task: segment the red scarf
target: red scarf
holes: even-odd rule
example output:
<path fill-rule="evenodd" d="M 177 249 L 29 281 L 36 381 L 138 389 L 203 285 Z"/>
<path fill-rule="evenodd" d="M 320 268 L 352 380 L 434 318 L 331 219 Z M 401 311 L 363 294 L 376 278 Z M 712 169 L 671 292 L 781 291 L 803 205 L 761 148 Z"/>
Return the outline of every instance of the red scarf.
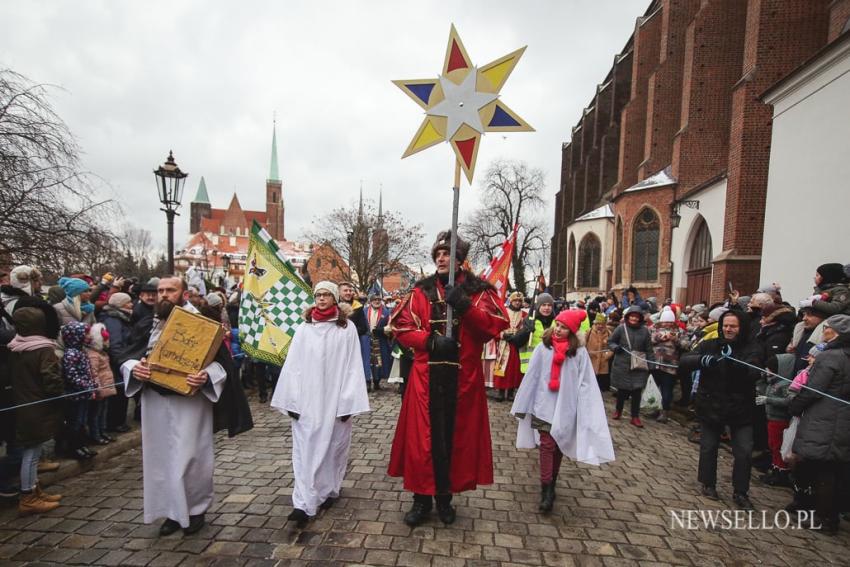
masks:
<path fill-rule="evenodd" d="M 339 315 L 338 309 L 336 305 L 334 305 L 329 308 L 323 310 L 316 307 L 312 310 L 311 315 L 313 322 L 320 322 L 335 321 L 338 319 Z"/>
<path fill-rule="evenodd" d="M 561 339 L 557 338 L 553 335 L 552 338 L 552 346 L 554 350 L 549 385 L 550 391 L 558 391 L 560 386 L 560 372 L 563 364 L 567 357 L 567 351 L 569 348 L 569 337 Z"/>

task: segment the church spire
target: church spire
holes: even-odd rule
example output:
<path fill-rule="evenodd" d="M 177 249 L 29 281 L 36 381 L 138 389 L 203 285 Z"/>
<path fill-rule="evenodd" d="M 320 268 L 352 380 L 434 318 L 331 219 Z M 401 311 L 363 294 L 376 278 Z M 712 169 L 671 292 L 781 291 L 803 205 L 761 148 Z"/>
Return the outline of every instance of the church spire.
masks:
<path fill-rule="evenodd" d="M 195 203 L 203 203 L 208 204 L 210 203 L 208 195 L 204 177 L 202 175 L 200 181 L 196 195 L 192 202 Z"/>
<path fill-rule="evenodd" d="M 271 181 L 275 181 L 279 182 L 280 180 L 278 164 L 278 155 L 276 141 L 276 118 L 273 121 L 273 135 L 271 153 L 270 168 L 268 180 Z"/>

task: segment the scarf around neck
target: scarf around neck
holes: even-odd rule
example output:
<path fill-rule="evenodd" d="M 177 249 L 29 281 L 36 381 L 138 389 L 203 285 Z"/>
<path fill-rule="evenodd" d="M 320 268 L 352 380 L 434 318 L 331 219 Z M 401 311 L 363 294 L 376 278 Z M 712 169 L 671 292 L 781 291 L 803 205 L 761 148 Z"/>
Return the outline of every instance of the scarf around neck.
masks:
<path fill-rule="evenodd" d="M 569 337 L 561 339 L 557 338 L 553 335 L 552 338 L 552 345 L 554 352 L 551 369 L 549 384 L 548 386 L 551 391 L 558 391 L 560 387 L 560 373 L 562 365 L 567 358 L 567 352 L 570 346 Z"/>
<path fill-rule="evenodd" d="M 324 310 L 317 307 L 314 308 L 311 313 L 312 322 L 323 322 L 334 321 L 338 319 L 339 315 L 338 307 L 334 305 L 329 308 Z"/>
<path fill-rule="evenodd" d="M 8 344 L 9 350 L 13 352 L 28 352 L 37 350 L 43 348 L 57 348 L 57 344 L 55 340 L 49 339 L 43 336 L 36 335 L 28 336 L 15 335 L 15 336 Z"/>

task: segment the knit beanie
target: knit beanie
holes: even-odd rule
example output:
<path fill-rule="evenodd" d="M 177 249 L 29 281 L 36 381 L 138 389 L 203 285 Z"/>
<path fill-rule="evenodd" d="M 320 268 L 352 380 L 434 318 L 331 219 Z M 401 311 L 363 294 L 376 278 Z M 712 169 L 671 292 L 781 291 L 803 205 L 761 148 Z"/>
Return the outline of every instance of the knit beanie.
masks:
<path fill-rule="evenodd" d="M 215 307 L 221 307 L 223 303 L 221 296 L 217 293 L 209 293 L 205 298 L 208 306 Z"/>
<path fill-rule="evenodd" d="M 674 313 L 670 307 L 664 307 L 664 308 L 660 316 L 660 323 L 675 323 L 676 317 Z"/>
<path fill-rule="evenodd" d="M 587 313 L 583 310 L 570 309 L 562 311 L 556 318 L 555 321 L 563 324 L 574 334 L 576 334 L 582 322 L 587 318 Z"/>
<path fill-rule="evenodd" d="M 835 284 L 844 282 L 846 278 L 843 265 L 839 263 L 827 263 L 818 267 L 817 272 L 822 276 L 822 284 Z"/>
<path fill-rule="evenodd" d="M 117 292 L 112 294 L 109 298 L 108 303 L 109 306 L 119 309 L 132 302 L 132 298 L 129 294 L 121 292 Z"/>
<path fill-rule="evenodd" d="M 718 322 L 722 316 L 728 309 L 723 306 L 719 306 L 709 312 L 708 318 L 714 322 Z"/>
<path fill-rule="evenodd" d="M 335 303 L 339 303 L 339 290 L 337 285 L 332 282 L 328 281 L 321 281 L 315 285 L 313 291 L 314 295 L 320 291 L 325 291 L 330 293 L 333 295 Z"/>
<path fill-rule="evenodd" d="M 82 294 L 90 289 L 90 285 L 82 279 L 66 277 L 59 278 L 58 284 L 64 291 L 67 299 L 72 299 Z"/>
<path fill-rule="evenodd" d="M 554 304 L 554 299 L 550 294 L 546 293 L 542 293 L 537 295 L 535 306 L 538 310 L 543 304 L 549 303 L 550 304 Z"/>
<path fill-rule="evenodd" d="M 600 312 L 601 313 L 597 313 L 594 319 L 594 323 L 598 323 L 605 324 L 607 323 L 607 318 L 604 314 Z"/>
<path fill-rule="evenodd" d="M 850 339 L 850 315 L 839 314 L 829 317 L 826 321 L 824 325 L 834 330 L 842 340 L 846 340 Z"/>

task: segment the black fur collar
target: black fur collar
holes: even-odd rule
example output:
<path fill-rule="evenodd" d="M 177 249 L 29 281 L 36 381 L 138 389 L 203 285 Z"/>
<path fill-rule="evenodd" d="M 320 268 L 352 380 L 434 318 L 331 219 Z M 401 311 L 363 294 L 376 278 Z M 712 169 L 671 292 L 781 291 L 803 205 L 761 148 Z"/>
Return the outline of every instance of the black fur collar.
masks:
<path fill-rule="evenodd" d="M 474 274 L 468 271 L 461 271 L 457 274 L 464 274 L 464 280 L 460 285 L 466 294 L 470 296 L 487 290 L 491 290 L 495 291 L 495 288 L 489 283 L 481 279 Z M 436 290 L 437 277 L 436 273 L 418 281 L 415 285 L 416 288 L 419 288 L 428 295 Z"/>

